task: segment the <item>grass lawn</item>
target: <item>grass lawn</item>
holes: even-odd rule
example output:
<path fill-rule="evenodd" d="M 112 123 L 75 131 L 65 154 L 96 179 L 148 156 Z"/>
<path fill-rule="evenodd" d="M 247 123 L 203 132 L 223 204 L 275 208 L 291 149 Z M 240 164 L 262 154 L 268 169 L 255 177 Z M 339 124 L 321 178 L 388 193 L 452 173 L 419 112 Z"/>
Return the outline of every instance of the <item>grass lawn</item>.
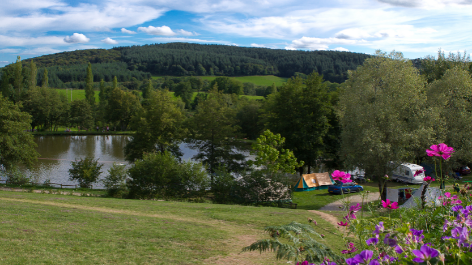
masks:
<path fill-rule="evenodd" d="M 289 79 L 288 78 L 273 76 L 275 75 L 265 75 L 261 76 L 245 76 L 231 77 L 229 78 L 235 79 L 244 83 L 246 82 L 253 83 L 257 86 L 271 86 L 274 82 L 276 86 L 280 86 L 285 82 Z M 205 80 L 211 81 L 215 79 L 220 76 L 195 76 L 201 78 Z M 163 77 L 164 76 L 154 76 L 151 78 L 156 79 Z"/>
<path fill-rule="evenodd" d="M 2 204 L 0 211 L 0 257 L 2 264 L 184 264 L 208 264 L 216 261 L 221 264 L 226 264 L 224 259 L 229 259 L 231 264 L 286 264 L 286 261 L 275 262 L 275 255 L 271 253 L 261 255 L 257 252 L 239 254 L 242 248 L 261 238 L 268 237 L 261 232 L 264 226 L 286 224 L 292 221 L 307 223 L 307 217 L 315 217 L 319 225 L 314 229 L 327 236 L 319 241 L 331 246 L 336 253 L 343 248 L 340 236 L 332 234 L 337 232 L 336 227 L 302 209 L 287 209 L 264 207 L 159 201 L 150 201 L 28 193 L 22 192 L 0 191 L 0 200 Z"/>

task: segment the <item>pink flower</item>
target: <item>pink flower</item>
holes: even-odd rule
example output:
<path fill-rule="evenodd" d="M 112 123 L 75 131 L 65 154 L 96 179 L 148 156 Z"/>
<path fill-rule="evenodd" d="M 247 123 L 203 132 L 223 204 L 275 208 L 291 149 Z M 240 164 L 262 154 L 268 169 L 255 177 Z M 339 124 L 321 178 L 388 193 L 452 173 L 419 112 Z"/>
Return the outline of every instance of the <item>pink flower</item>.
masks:
<path fill-rule="evenodd" d="M 427 155 L 430 156 L 439 156 L 446 160 L 449 158 L 454 151 L 454 150 L 452 147 L 448 147 L 446 144 L 442 143 L 439 144 L 430 146 L 431 150 L 426 150 Z"/>
<path fill-rule="evenodd" d="M 345 172 L 337 170 L 335 170 L 332 174 L 332 176 L 333 180 L 342 182 L 343 183 L 352 182 L 351 178 L 350 180 L 351 175 Z"/>
<path fill-rule="evenodd" d="M 348 226 L 349 225 L 348 222 L 343 223 L 342 221 L 338 223 L 336 223 L 340 226 Z"/>
<path fill-rule="evenodd" d="M 417 176 L 420 175 L 426 171 L 423 169 L 419 169 L 421 170 L 417 170 L 414 175 L 415 178 Z"/>
<path fill-rule="evenodd" d="M 431 176 L 428 176 L 424 178 L 424 181 L 435 181 L 435 179 L 430 177 Z"/>
<path fill-rule="evenodd" d="M 382 205 L 384 208 L 393 209 L 397 209 L 399 208 L 398 203 L 399 202 L 390 202 L 390 200 L 388 199 L 385 201 L 382 200 Z"/>

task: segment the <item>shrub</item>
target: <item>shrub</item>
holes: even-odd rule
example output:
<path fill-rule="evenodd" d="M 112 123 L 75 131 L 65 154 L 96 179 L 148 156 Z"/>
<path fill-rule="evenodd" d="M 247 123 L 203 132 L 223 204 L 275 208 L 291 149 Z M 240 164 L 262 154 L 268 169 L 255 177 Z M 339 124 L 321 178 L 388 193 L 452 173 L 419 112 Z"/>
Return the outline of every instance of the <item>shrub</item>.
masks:
<path fill-rule="evenodd" d="M 30 182 L 30 178 L 23 173 L 15 167 L 5 172 L 6 177 L 7 175 L 8 180 L 7 180 L 9 184 L 19 185 L 23 185 L 29 182 Z"/>
<path fill-rule="evenodd" d="M 130 198 L 150 199 L 159 198 L 193 198 L 203 196 L 209 186 L 210 181 L 205 169 L 201 164 L 192 162 L 185 162 L 181 163 L 178 159 L 167 152 L 162 153 L 153 153 L 145 154 L 142 160 L 137 160 L 133 166 L 128 171 L 130 179 L 127 183 Z"/>
<path fill-rule="evenodd" d="M 125 197 L 128 191 L 126 184 L 127 172 L 125 168 L 125 165 L 121 165 L 114 163 L 112 167 L 108 170 L 108 174 L 102 181 L 104 186 L 107 191 L 108 196 L 117 198 L 121 198 Z"/>
<path fill-rule="evenodd" d="M 100 171 L 104 164 L 98 164 L 98 159 L 94 160 L 93 158 L 87 157 L 88 158 L 73 161 L 71 163 L 72 167 L 69 171 L 69 178 L 72 182 L 75 180 L 79 182 L 80 187 L 85 188 L 89 188 L 92 183 L 96 182 L 99 176 L 102 172 Z"/>

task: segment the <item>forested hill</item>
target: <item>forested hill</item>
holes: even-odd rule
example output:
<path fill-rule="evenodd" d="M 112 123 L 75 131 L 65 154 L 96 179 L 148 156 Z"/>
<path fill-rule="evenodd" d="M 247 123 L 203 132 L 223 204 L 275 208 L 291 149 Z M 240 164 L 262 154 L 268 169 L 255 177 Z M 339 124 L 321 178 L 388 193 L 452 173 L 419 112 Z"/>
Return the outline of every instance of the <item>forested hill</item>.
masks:
<path fill-rule="evenodd" d="M 135 76 L 143 76 L 142 71 L 155 75 L 170 75 L 177 76 L 206 75 L 244 76 L 249 75 L 273 75 L 289 77 L 297 73 L 309 74 L 314 71 L 324 75 L 325 80 L 341 83 L 347 78 L 347 70 L 355 69 L 370 55 L 350 52 L 328 51 L 301 51 L 279 50 L 264 48 L 254 48 L 220 45 L 208 45 L 184 43 L 168 43 L 139 46 L 119 47 L 107 50 L 103 49 L 80 50 L 49 55 L 33 58 L 38 68 L 85 64 L 89 62 L 93 64 L 100 63 L 125 63 L 128 70 L 135 72 Z M 61 67 L 64 71 L 69 67 Z"/>

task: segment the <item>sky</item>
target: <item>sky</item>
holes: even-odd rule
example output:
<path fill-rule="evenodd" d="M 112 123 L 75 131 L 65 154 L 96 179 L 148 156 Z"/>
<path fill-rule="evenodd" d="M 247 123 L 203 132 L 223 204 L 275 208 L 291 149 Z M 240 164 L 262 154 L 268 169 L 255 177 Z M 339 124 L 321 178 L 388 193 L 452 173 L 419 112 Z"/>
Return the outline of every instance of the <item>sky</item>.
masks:
<path fill-rule="evenodd" d="M 18 55 L 23 59 L 66 51 L 173 42 L 232 45 L 244 47 L 262 47 L 276 49 L 303 50 L 333 50 L 372 54 L 377 50 L 402 52 L 406 58 L 422 58 L 429 55 L 435 56 L 439 49 L 448 53 L 466 52 L 472 43 L 472 34 L 469 27 L 472 23 L 472 0 L 303 0 L 201 0 L 195 1 L 181 0 L 1 0 L 0 5 L 0 67 L 15 61 Z"/>

